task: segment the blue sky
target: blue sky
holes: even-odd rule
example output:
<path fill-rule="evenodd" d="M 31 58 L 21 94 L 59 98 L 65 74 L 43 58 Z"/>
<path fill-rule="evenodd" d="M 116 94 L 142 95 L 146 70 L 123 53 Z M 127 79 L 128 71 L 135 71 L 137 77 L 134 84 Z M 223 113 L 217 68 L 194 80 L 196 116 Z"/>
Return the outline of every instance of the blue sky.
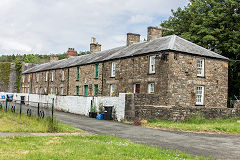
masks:
<path fill-rule="evenodd" d="M 102 45 L 102 50 L 108 49 L 120 46 L 125 45 L 126 41 L 126 33 L 130 32 L 141 34 L 141 39 L 146 38 L 147 28 L 149 26 L 158 26 L 162 21 L 167 19 L 171 14 L 171 9 L 175 9 L 188 5 L 188 0 L 121 0 L 117 1 L 111 0 L 42 0 L 1 0 L 0 5 L 0 55 L 5 54 L 20 54 L 37 53 L 41 54 L 60 53 L 66 52 L 68 48 L 74 48 L 78 51 L 88 51 L 91 40 L 91 37 L 96 37 L 98 42 Z"/>

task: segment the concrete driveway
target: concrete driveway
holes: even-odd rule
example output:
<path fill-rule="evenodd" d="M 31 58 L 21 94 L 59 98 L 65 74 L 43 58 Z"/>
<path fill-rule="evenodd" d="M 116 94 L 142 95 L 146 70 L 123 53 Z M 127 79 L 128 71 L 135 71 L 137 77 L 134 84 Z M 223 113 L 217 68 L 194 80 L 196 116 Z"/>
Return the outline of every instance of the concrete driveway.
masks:
<path fill-rule="evenodd" d="M 55 114 L 57 120 L 64 123 L 74 126 L 85 131 L 91 132 L 97 134 L 102 134 L 111 135 L 126 139 L 138 143 L 161 147 L 167 149 L 179 150 L 189 154 L 197 155 L 202 156 L 207 156 L 219 159 L 240 159 L 240 135 L 234 135 L 212 134 L 188 133 L 185 132 L 171 131 L 146 128 L 139 126 L 134 126 L 111 121 L 99 120 L 78 115 L 56 111 Z"/>

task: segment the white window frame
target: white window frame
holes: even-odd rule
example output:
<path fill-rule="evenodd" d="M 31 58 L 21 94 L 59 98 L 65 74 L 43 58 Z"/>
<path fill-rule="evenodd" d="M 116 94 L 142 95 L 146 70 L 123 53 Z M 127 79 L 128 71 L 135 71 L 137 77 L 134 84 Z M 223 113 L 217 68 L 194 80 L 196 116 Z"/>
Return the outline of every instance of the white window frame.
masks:
<path fill-rule="evenodd" d="M 53 82 L 55 78 L 55 71 L 52 71 L 52 75 L 51 80 Z"/>
<path fill-rule="evenodd" d="M 45 86 L 44 90 L 44 94 L 47 94 L 47 88 Z"/>
<path fill-rule="evenodd" d="M 25 81 L 25 75 L 23 75 L 22 80 L 23 84 Z"/>
<path fill-rule="evenodd" d="M 30 82 L 30 75 L 29 73 L 28 82 Z"/>
<path fill-rule="evenodd" d="M 65 88 L 61 87 L 61 95 L 65 94 L 64 93 L 64 89 Z"/>
<path fill-rule="evenodd" d="M 116 62 L 112 62 L 111 73 L 111 77 L 115 77 L 116 67 Z"/>
<path fill-rule="evenodd" d="M 64 69 L 62 69 L 62 80 L 63 82 L 65 78 L 64 75 Z"/>
<path fill-rule="evenodd" d="M 149 61 L 149 74 L 154 74 L 155 72 L 155 56 L 150 56 Z"/>
<path fill-rule="evenodd" d="M 49 73 L 47 70 L 46 74 L 46 78 L 45 81 L 47 82 L 48 81 L 48 77 Z"/>
<path fill-rule="evenodd" d="M 205 66 L 205 62 L 204 59 L 198 59 L 197 62 L 197 76 L 200 77 L 204 77 L 204 76 L 205 68 L 204 70 Z"/>
<path fill-rule="evenodd" d="M 38 83 L 39 81 L 39 73 L 35 73 L 37 74 L 37 79 L 36 77 Z"/>
<path fill-rule="evenodd" d="M 154 93 L 155 91 L 155 83 L 149 83 L 148 86 L 148 93 Z"/>
<path fill-rule="evenodd" d="M 56 86 L 55 91 L 56 96 L 58 92 L 58 88 Z"/>
<path fill-rule="evenodd" d="M 110 95 L 111 97 L 115 95 L 115 85 L 114 84 L 110 84 Z"/>
<path fill-rule="evenodd" d="M 197 86 L 196 91 L 196 105 L 204 105 L 204 86 Z"/>

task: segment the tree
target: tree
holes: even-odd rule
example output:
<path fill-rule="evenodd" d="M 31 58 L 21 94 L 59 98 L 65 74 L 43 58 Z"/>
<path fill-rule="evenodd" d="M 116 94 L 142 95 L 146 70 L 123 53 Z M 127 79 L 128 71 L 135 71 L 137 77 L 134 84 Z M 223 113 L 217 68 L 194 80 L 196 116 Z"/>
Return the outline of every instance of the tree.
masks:
<path fill-rule="evenodd" d="M 234 96 L 240 96 L 240 62 L 235 60 L 240 60 L 240 1 L 238 0 L 190 0 L 190 3 L 186 6 L 183 9 L 179 8 L 175 11 L 172 10 L 172 14 L 167 21 L 162 21 L 161 26 L 168 29 L 164 31 L 164 35 L 175 34 L 181 37 L 211 50 L 229 58 L 232 60 L 229 64 L 229 96 L 231 100 Z"/>

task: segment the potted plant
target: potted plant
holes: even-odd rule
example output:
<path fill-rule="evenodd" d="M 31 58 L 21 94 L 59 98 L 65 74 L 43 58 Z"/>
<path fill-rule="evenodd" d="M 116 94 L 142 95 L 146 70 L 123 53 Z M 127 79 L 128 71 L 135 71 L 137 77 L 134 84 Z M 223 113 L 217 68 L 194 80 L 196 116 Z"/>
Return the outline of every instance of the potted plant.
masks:
<path fill-rule="evenodd" d="M 96 110 L 96 105 L 94 103 L 92 107 L 91 108 L 91 109 L 89 113 L 89 117 L 92 118 L 96 118 L 97 115 Z"/>
<path fill-rule="evenodd" d="M 98 109 L 99 113 L 97 113 L 97 119 L 104 119 L 104 112 L 105 110 L 102 103 L 99 103 L 99 108 Z"/>

